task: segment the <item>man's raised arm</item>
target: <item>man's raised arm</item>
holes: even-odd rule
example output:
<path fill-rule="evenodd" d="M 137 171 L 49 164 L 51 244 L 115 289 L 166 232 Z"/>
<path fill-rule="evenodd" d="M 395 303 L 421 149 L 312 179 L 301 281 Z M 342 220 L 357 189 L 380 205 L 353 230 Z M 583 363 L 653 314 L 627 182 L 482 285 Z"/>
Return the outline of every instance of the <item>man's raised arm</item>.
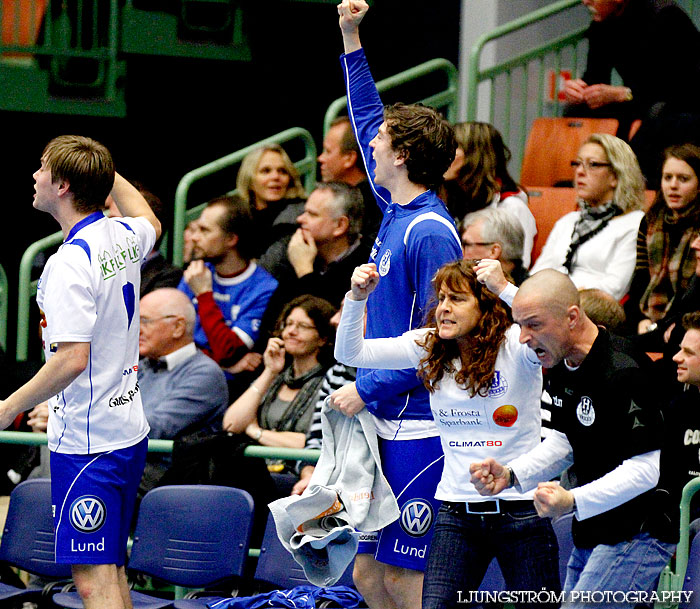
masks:
<path fill-rule="evenodd" d="M 359 25 L 367 12 L 369 7 L 367 3 L 363 0 L 344 0 L 338 5 L 339 23 L 343 38 L 345 54 L 361 49 L 361 44 L 359 34 Z"/>

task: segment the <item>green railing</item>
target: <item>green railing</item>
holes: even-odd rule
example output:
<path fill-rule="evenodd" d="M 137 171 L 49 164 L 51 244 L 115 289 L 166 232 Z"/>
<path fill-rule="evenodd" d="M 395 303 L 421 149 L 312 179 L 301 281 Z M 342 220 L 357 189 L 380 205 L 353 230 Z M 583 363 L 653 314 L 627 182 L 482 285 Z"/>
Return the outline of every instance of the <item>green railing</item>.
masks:
<path fill-rule="evenodd" d="M 298 127 L 289 129 L 255 143 L 191 171 L 183 176 L 176 189 L 174 208 L 172 262 L 177 266 L 182 265 L 183 255 L 183 245 L 182 236 L 187 222 L 198 217 L 205 203 L 200 204 L 193 208 L 187 209 L 188 196 L 190 189 L 194 183 L 226 169 L 242 161 L 248 153 L 262 146 L 273 143 L 283 144 L 296 140 L 301 140 L 304 145 L 304 157 L 294 163 L 303 179 L 305 189 L 309 192 L 315 187 L 316 177 L 316 163 L 317 149 L 313 138 L 307 130 Z"/>
<path fill-rule="evenodd" d="M 429 61 L 384 79 L 376 83 L 377 90 L 381 93 L 391 90 L 428 75 L 441 72 L 447 76 L 447 84 L 446 88 L 432 95 L 416 101 L 438 108 L 446 108 L 446 118 L 453 123 L 457 120 L 458 104 L 458 72 L 455 66 L 446 59 L 438 58 Z M 324 134 L 327 132 L 333 120 L 343 113 L 347 105 L 347 97 L 343 96 L 335 100 L 329 105 L 324 118 Z"/>
<path fill-rule="evenodd" d="M 81 107 L 84 113 L 99 115 L 124 115 L 123 96 L 116 85 L 124 66 L 118 59 L 119 47 L 120 13 L 119 0 L 100 2 L 92 0 L 78 0 L 74 3 L 56 2 L 49 0 L 14 0 L 0 5 L 0 20 L 2 24 L 2 37 L 0 51 L 6 61 L 2 65 L 4 90 L 0 99 L 0 107 L 8 110 L 74 113 Z M 61 94 L 47 95 L 49 86 L 61 88 Z"/>
<path fill-rule="evenodd" d="M 60 244 L 63 240 L 63 233 L 59 231 L 30 245 L 24 253 L 21 259 L 19 274 L 16 355 L 16 361 L 26 361 L 28 357 L 28 346 L 30 330 L 29 325 L 31 306 L 31 299 L 36 293 L 38 280 L 32 280 L 31 276 L 35 259 L 43 252 Z"/>
<path fill-rule="evenodd" d="M 7 331 L 9 303 L 9 288 L 7 275 L 4 268 L 0 264 L 0 345 L 3 350 L 7 351 Z"/>
<path fill-rule="evenodd" d="M 579 77 L 583 71 L 587 46 L 584 36 L 587 26 L 574 30 L 487 68 L 481 68 L 482 53 L 487 44 L 502 40 L 508 36 L 561 14 L 575 9 L 581 5 L 580 0 L 561 0 L 504 24 L 479 37 L 470 51 L 467 79 L 467 120 L 485 120 L 492 123 L 501 131 L 513 154 L 513 171 L 518 174 L 530 124 L 536 117 L 560 115 L 563 107 L 562 101 L 559 96 L 563 73 L 568 73 L 574 78 Z M 700 0 L 678 0 L 680 4 L 692 18 L 696 25 L 700 24 Z M 480 112 L 480 93 L 488 86 L 485 104 L 489 112 Z M 619 76 L 613 73 L 613 84 L 619 82 Z"/>
<path fill-rule="evenodd" d="M 248 446 L 244 452 L 244 456 L 249 457 L 294 460 L 298 460 L 310 463 L 316 463 L 320 455 L 320 450 L 310 449 L 277 448 L 261 446 Z M 47 444 L 47 435 L 42 433 L 11 431 L 0 431 L 0 443 L 16 445 L 42 446 Z M 172 453 L 173 440 L 149 440 L 148 451 L 155 453 Z"/>
<path fill-rule="evenodd" d="M 482 55 L 485 45 L 580 6 L 580 0 L 561 0 L 550 5 L 502 25 L 479 37 L 471 49 L 467 82 L 467 120 L 474 121 L 479 117 L 497 126 L 511 148 L 516 164 L 522 156 L 529 124 L 535 117 L 559 115 L 561 106 L 559 98 L 560 82 L 559 75 L 565 67 L 575 77 L 584 61 L 583 54 L 585 27 L 551 40 L 528 51 L 484 69 L 480 67 Z M 490 88 L 488 99 L 488 117 L 479 112 L 479 92 L 487 83 Z"/>

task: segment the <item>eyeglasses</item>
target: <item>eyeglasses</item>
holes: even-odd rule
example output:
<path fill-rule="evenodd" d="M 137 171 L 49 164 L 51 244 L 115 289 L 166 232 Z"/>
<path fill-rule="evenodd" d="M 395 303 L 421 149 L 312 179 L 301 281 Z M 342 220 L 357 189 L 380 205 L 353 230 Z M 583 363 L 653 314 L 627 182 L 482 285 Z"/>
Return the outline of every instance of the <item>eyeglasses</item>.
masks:
<path fill-rule="evenodd" d="M 311 330 L 316 330 L 316 326 L 303 322 L 297 322 L 293 320 L 286 320 L 283 325 L 283 328 L 287 329 L 288 328 L 293 328 L 295 327 L 300 330 L 310 331 Z"/>
<path fill-rule="evenodd" d="M 496 242 L 472 242 L 462 241 L 462 246 L 463 248 L 475 246 L 488 246 L 493 244 Z"/>
<path fill-rule="evenodd" d="M 604 167 L 610 167 L 612 163 L 606 162 L 597 161 L 589 160 L 577 160 L 579 159 L 570 161 L 571 167 L 575 170 L 582 166 L 586 172 Z"/>
<path fill-rule="evenodd" d="M 169 318 L 175 318 L 179 316 L 175 315 L 165 315 L 160 317 L 155 318 L 141 317 L 139 318 L 141 326 L 147 326 L 157 321 Z"/>

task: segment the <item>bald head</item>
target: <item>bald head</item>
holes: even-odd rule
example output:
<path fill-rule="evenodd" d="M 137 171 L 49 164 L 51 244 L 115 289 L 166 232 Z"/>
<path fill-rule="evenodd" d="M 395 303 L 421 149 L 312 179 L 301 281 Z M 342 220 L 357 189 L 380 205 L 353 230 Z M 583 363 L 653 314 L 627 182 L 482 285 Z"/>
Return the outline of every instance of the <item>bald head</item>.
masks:
<path fill-rule="evenodd" d="M 140 300 L 140 334 L 139 345 L 141 357 L 157 358 L 168 354 L 192 342 L 195 323 L 195 310 L 188 297 L 182 292 L 174 288 L 161 288 L 148 293 Z"/>
<path fill-rule="evenodd" d="M 551 269 L 545 269 L 536 273 L 523 282 L 515 298 L 527 298 L 540 304 L 556 314 L 565 315 L 571 306 L 580 307 L 580 298 L 578 290 L 567 274 Z"/>
<path fill-rule="evenodd" d="M 597 335 L 597 328 L 586 316 L 581 308 L 578 290 L 568 276 L 555 270 L 547 269 L 535 274 L 524 282 L 515 296 L 512 309 L 514 319 L 521 327 L 520 341 L 532 349 L 544 367 L 550 368 L 565 359 L 572 365 L 578 365 L 584 359 Z"/>

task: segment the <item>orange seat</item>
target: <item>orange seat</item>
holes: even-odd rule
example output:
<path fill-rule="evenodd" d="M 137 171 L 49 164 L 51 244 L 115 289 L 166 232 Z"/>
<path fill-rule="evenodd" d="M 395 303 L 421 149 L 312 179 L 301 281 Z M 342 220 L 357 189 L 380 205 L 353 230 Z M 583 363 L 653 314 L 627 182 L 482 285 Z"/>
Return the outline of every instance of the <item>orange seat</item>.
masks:
<path fill-rule="evenodd" d="M 537 229 L 537 234 L 535 238 L 531 258 L 533 264 L 537 259 L 556 221 L 564 215 L 577 209 L 576 196 L 573 188 L 544 187 L 528 190 L 530 210 L 535 218 Z"/>
<path fill-rule="evenodd" d="M 566 118 L 538 118 L 533 121 L 527 140 L 521 169 L 520 182 L 524 187 L 552 187 L 559 183 L 572 181 L 573 173 L 570 162 L 575 159 L 581 145 L 592 133 L 607 133 L 615 136 L 618 126 L 618 119 Z"/>

